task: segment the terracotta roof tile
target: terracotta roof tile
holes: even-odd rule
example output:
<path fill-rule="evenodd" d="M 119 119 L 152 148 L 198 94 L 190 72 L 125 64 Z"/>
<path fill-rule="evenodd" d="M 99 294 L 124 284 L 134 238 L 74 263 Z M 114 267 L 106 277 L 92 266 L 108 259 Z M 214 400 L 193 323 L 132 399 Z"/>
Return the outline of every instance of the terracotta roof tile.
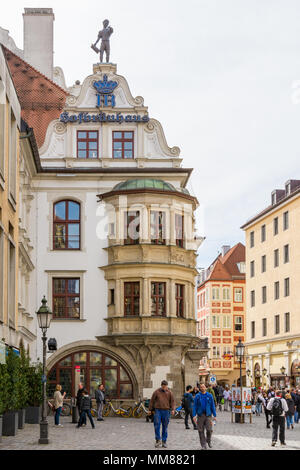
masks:
<path fill-rule="evenodd" d="M 241 243 L 239 243 L 234 246 L 223 256 L 220 254 L 217 258 L 212 264 L 211 271 L 205 282 L 214 280 L 223 281 L 227 280 L 228 281 L 233 279 L 233 277 L 245 278 L 245 274 L 240 272 L 236 263 L 245 262 L 245 246 Z"/>
<path fill-rule="evenodd" d="M 51 121 L 59 117 L 64 107 L 68 93 L 51 80 L 22 59 L 6 48 L 2 45 L 3 50 L 21 106 L 21 116 L 34 131 L 39 149 L 43 144 L 48 126 Z"/>

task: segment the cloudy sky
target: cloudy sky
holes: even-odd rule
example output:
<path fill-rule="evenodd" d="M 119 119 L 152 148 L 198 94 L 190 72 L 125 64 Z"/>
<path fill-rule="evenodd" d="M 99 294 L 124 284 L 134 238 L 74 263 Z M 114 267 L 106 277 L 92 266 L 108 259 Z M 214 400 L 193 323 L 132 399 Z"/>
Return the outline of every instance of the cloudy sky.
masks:
<path fill-rule="evenodd" d="M 0 26 L 9 30 L 18 47 L 23 48 L 22 14 L 25 7 L 53 7 L 55 15 L 55 65 L 63 67 L 67 85 L 72 85 L 77 79 L 82 80 L 91 73 L 96 57 L 89 45 L 95 41 L 103 20 L 108 17 L 115 31 L 111 39 L 111 61 L 118 64 L 118 73 L 127 77 L 133 96 L 142 95 L 151 115 L 162 123 L 169 146 L 180 146 L 185 166 L 195 168 L 190 183 L 190 189 L 200 202 L 198 213 L 198 232 L 206 238 L 199 251 L 198 265 L 205 267 L 214 259 L 223 243 L 232 245 L 245 239 L 240 227 L 246 220 L 269 204 L 271 190 L 282 187 L 289 178 L 300 179 L 299 157 L 300 153 L 300 0 L 179 0 L 105 0 L 63 0 L 32 0 L 28 3 L 23 0 L 13 0 L 1 8 Z"/>

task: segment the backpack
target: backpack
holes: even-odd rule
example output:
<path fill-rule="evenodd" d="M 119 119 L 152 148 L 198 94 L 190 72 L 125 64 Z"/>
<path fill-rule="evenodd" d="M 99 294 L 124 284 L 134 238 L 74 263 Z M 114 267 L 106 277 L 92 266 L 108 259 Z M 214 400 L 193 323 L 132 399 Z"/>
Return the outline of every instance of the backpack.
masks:
<path fill-rule="evenodd" d="M 186 396 L 183 396 L 182 399 L 181 404 L 183 409 L 185 410 L 189 409 L 189 402 Z"/>
<path fill-rule="evenodd" d="M 280 398 L 274 398 L 274 399 L 271 410 L 271 414 L 274 416 L 281 416 L 283 412 L 283 410 L 282 403 Z"/>

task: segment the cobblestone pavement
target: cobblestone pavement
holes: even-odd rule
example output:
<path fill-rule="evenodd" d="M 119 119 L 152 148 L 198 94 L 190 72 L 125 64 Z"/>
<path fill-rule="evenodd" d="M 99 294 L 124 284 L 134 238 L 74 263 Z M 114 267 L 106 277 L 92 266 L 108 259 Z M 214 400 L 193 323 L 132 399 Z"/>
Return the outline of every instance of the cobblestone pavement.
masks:
<path fill-rule="evenodd" d="M 48 418 L 50 443 L 46 445 L 38 445 L 39 431 L 39 425 L 32 425 L 26 424 L 24 429 L 19 431 L 15 437 L 3 437 L 0 446 L 1 450 L 87 450 L 154 450 L 154 433 L 153 424 L 147 423 L 144 418 L 138 419 L 129 419 L 109 417 L 103 422 L 95 421 L 96 429 L 92 429 L 89 422 L 85 428 L 76 429 L 76 425 L 71 423 L 71 417 L 60 418 L 64 428 L 54 428 L 53 418 Z M 286 447 L 281 447 L 278 442 L 275 448 L 271 447 L 271 435 L 272 429 L 266 429 L 264 415 L 257 417 L 253 416 L 253 424 L 248 422 L 243 424 L 231 423 L 231 413 L 223 412 L 217 415 L 217 423 L 213 429 L 213 437 L 212 441 L 214 450 L 300 450 L 300 423 L 292 430 L 286 430 Z M 198 431 L 191 430 L 185 430 L 184 421 L 180 419 L 172 419 L 169 427 L 168 450 L 200 450 Z"/>

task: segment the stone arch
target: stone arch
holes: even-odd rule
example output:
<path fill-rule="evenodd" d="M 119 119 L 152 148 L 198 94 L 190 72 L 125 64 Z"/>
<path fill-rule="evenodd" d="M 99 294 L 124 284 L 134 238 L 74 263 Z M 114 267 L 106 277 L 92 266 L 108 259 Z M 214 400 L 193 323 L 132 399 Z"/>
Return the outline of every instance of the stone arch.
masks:
<path fill-rule="evenodd" d="M 136 400 L 139 394 L 139 390 L 138 379 L 135 372 L 134 373 L 135 366 L 130 359 L 123 354 L 121 350 L 110 346 L 104 343 L 97 341 L 81 340 L 83 341 L 78 341 L 65 345 L 53 354 L 51 356 L 47 361 L 46 368 L 48 372 L 59 362 L 65 357 L 73 353 L 84 351 L 98 352 L 104 354 L 106 354 L 117 361 L 124 368 L 128 375 L 132 383 L 133 389 L 133 398 Z"/>

